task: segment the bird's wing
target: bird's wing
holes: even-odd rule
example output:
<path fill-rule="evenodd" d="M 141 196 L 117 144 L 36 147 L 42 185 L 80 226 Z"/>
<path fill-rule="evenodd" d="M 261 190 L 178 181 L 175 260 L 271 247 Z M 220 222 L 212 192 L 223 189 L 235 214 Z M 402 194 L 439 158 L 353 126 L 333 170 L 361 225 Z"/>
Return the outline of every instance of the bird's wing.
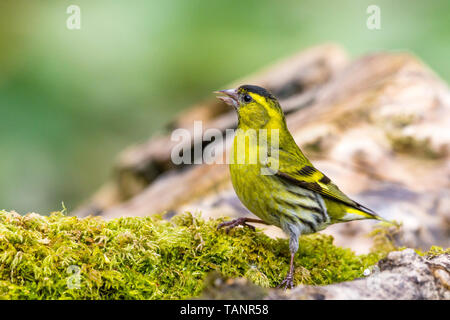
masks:
<path fill-rule="evenodd" d="M 377 214 L 373 211 L 352 200 L 341 191 L 339 189 L 328 177 L 314 167 L 302 154 L 290 153 L 281 149 L 278 152 L 278 159 L 271 157 L 268 158 L 268 165 L 279 178 L 293 184 L 320 194 L 325 197 L 344 204 L 369 214 L 377 216 Z"/>

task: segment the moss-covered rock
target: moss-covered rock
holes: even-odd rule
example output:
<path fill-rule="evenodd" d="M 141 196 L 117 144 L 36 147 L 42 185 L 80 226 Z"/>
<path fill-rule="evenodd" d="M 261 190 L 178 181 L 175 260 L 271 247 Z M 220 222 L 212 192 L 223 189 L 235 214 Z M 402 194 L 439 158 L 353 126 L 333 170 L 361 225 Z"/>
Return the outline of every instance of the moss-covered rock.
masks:
<path fill-rule="evenodd" d="M 125 217 L 106 221 L 98 217 L 78 218 L 65 215 L 59 212 L 46 216 L 31 214 L 23 216 L 13 212 L 0 211 L 0 297 L 6 299 L 183 299 L 197 296 L 202 292 L 207 274 L 214 270 L 228 277 L 245 277 L 259 286 L 277 286 L 287 273 L 289 252 L 287 240 L 270 238 L 259 231 L 254 232 L 246 228 L 236 228 L 228 234 L 217 230 L 218 220 L 204 220 L 197 216 L 187 213 L 166 221 L 159 217 Z M 297 283 L 322 285 L 355 279 L 362 276 L 365 269 L 374 264 L 388 253 L 379 251 L 366 255 L 356 255 L 351 250 L 333 246 L 333 237 L 323 234 L 301 236 L 299 250 L 295 260 L 296 270 L 295 279 Z"/>

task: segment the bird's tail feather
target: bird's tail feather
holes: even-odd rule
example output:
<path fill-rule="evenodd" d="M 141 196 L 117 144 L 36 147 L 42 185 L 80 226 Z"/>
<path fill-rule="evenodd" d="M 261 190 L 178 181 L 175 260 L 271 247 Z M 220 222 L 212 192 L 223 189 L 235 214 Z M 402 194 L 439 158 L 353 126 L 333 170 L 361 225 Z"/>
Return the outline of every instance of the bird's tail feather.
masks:
<path fill-rule="evenodd" d="M 355 207 L 348 207 L 346 211 L 347 211 L 348 214 L 360 216 L 362 220 L 363 219 L 373 219 L 381 221 L 392 224 L 392 221 L 387 220 L 371 209 L 367 208 L 361 204 L 357 203 Z"/>
<path fill-rule="evenodd" d="M 373 219 L 381 221 L 392 224 L 392 222 L 380 216 L 379 214 L 372 210 L 358 203 L 357 202 L 357 207 L 350 207 L 346 209 L 347 213 L 350 214 L 354 215 L 361 216 L 361 219 Z"/>

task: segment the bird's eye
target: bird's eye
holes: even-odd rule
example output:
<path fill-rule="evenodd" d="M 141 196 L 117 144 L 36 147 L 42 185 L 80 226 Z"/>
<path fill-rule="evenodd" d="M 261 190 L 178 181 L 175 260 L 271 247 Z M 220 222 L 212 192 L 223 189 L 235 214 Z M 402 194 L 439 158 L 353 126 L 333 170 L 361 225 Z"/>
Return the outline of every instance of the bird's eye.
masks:
<path fill-rule="evenodd" d="M 251 96 L 248 94 L 247 94 L 243 96 L 243 101 L 246 103 L 248 103 L 252 101 L 253 100 Z"/>

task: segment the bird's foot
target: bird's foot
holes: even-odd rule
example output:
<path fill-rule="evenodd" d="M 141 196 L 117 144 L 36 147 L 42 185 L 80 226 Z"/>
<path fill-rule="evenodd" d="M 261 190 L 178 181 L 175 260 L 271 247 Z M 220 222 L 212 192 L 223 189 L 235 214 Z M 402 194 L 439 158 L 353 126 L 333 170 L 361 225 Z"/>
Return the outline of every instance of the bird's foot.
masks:
<path fill-rule="evenodd" d="M 278 288 L 282 288 L 284 285 L 284 290 L 287 290 L 288 288 L 293 289 L 294 287 L 293 273 L 289 272 L 285 279 L 276 287 Z"/>
<path fill-rule="evenodd" d="M 246 223 L 249 221 L 253 222 L 257 222 L 256 219 L 250 219 L 245 217 L 241 217 L 241 218 L 234 219 L 230 221 L 224 222 L 218 225 L 217 229 L 222 229 L 220 228 L 226 227 L 226 233 L 229 233 L 230 230 L 237 226 L 241 225 L 245 227 L 249 227 L 252 231 L 255 231 L 255 227 Z M 263 223 L 264 223 L 262 220 L 260 221 Z"/>

